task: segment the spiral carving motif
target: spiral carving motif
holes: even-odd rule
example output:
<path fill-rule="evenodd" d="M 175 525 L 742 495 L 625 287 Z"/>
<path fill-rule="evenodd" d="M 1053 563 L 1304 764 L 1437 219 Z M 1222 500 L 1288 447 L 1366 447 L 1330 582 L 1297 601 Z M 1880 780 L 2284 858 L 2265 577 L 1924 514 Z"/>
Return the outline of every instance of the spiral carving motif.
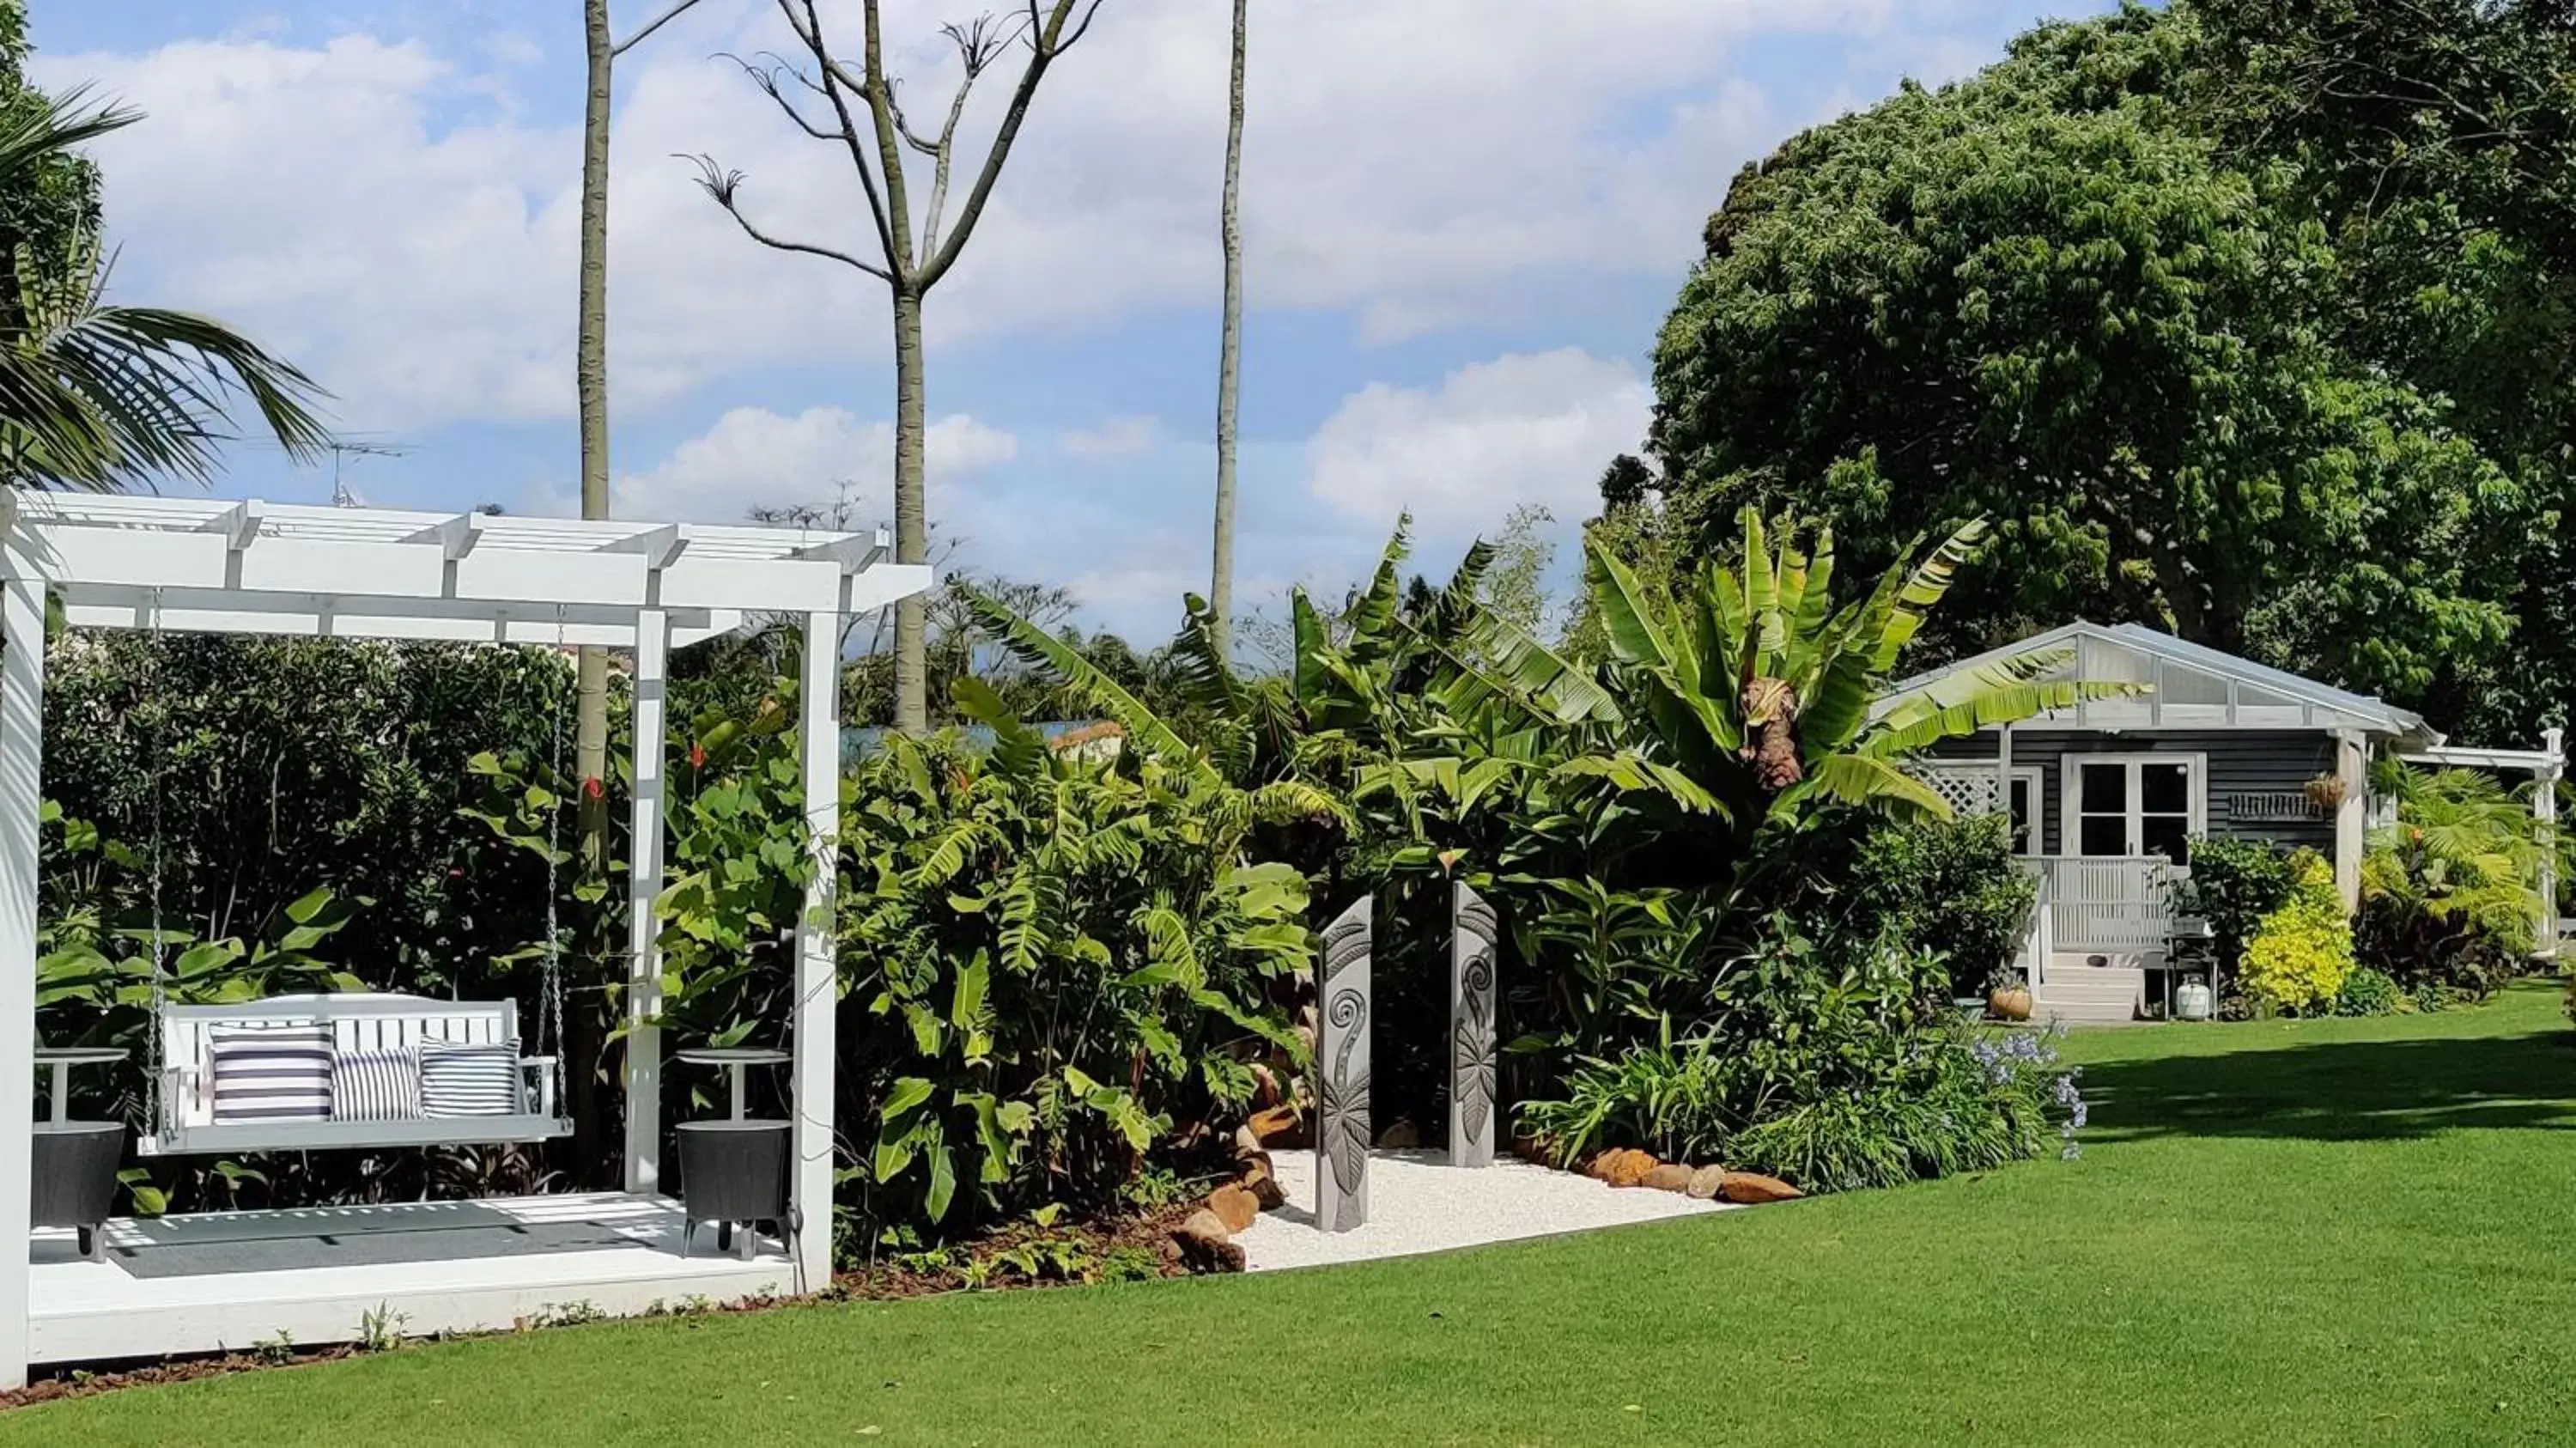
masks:
<path fill-rule="evenodd" d="M 1347 910 L 1324 932 L 1323 957 L 1319 965 L 1318 1144 L 1323 1163 L 1317 1177 L 1318 1201 L 1317 1220 L 1330 1231 L 1348 1230 L 1366 1223 L 1368 1154 L 1371 1143 L 1370 1067 L 1372 904 L 1364 898 Z"/>
<path fill-rule="evenodd" d="M 1454 887 L 1452 917 L 1451 1159 L 1455 1165 L 1483 1166 L 1493 1161 L 1493 1121 L 1497 1083 L 1495 990 L 1497 966 L 1498 918 L 1493 908 L 1462 883 Z"/>

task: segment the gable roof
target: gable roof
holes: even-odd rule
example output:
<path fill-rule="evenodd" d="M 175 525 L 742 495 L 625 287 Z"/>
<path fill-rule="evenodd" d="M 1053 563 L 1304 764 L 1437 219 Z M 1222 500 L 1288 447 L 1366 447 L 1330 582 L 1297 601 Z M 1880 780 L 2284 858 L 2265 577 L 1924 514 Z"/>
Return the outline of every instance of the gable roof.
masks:
<path fill-rule="evenodd" d="M 1879 702 L 1879 710 L 1959 672 L 2032 654 L 2065 651 L 2068 660 L 2043 678 L 2133 683 L 2144 687 L 2140 695 L 2089 701 L 2029 720 L 2035 726 L 2115 731 L 2165 729 L 2354 729 L 2410 749 L 2440 745 L 2444 737 L 2411 711 L 2132 623 L 2107 626 L 2078 621 L 1904 680 Z"/>

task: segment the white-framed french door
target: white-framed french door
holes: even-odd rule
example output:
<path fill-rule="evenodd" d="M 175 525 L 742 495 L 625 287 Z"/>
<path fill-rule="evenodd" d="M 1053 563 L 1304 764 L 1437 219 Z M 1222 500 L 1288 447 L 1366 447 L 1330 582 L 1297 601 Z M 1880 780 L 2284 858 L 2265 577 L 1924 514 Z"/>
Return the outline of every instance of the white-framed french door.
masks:
<path fill-rule="evenodd" d="M 2061 855 L 2134 859 L 2159 856 L 2179 864 L 2187 860 L 2190 840 L 2206 831 L 2207 756 L 2197 753 L 2163 752 L 2118 754 L 2096 753 L 2069 754 L 2061 757 Z"/>

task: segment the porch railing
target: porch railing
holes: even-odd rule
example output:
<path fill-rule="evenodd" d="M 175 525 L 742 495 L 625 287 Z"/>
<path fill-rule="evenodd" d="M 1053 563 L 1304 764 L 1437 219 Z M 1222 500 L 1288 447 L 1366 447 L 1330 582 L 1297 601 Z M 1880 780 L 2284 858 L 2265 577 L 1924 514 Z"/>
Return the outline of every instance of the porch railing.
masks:
<path fill-rule="evenodd" d="M 2094 951 L 2101 953 L 2145 953 L 2164 950 L 2167 935 L 2174 933 L 2172 890 L 2193 872 L 2159 855 L 2125 859 L 2117 855 L 2058 855 L 2029 863 L 2040 871 L 2040 907 L 2051 952 Z"/>

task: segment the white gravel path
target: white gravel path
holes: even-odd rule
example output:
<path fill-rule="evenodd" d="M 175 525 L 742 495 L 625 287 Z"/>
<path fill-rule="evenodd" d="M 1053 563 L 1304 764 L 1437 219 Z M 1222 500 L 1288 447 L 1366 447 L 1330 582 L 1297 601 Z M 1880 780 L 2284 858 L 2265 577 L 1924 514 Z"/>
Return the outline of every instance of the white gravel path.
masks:
<path fill-rule="evenodd" d="M 1311 1151 L 1274 1151 L 1273 1164 L 1288 1203 L 1263 1215 L 1234 1239 L 1246 1250 L 1247 1270 L 1260 1271 L 1395 1257 L 1731 1209 L 1727 1204 L 1696 1201 L 1682 1194 L 1645 1188 L 1615 1189 L 1588 1178 L 1507 1158 L 1483 1170 L 1452 1168 L 1439 1150 L 1380 1150 L 1372 1153 L 1369 1175 L 1371 1214 L 1366 1225 L 1346 1233 L 1325 1233 L 1314 1227 L 1315 1157 Z"/>

